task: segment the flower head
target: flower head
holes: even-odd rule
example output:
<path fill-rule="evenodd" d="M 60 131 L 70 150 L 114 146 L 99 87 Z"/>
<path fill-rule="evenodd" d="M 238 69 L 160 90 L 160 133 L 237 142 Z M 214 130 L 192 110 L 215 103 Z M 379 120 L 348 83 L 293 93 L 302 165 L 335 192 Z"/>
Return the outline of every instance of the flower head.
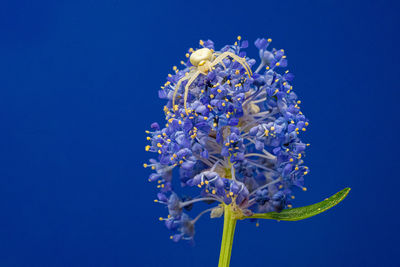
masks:
<path fill-rule="evenodd" d="M 291 85 L 294 75 L 285 69 L 287 62 L 284 50 L 268 49 L 271 39 L 257 39 L 254 44 L 259 50 L 261 63 L 251 76 L 244 65 L 230 57 L 225 57 L 205 74 L 198 75 L 192 82 L 187 93 L 187 109 L 185 110 L 184 99 L 186 79 L 178 86 L 180 80 L 191 75 L 197 67 L 190 64 L 189 56 L 195 50 L 189 49 L 186 62 L 182 61 L 183 69 L 174 68 L 175 74 L 168 76 L 166 82 L 159 92 L 159 97 L 167 101 L 164 107 L 165 124 L 162 128 L 158 123 L 151 124 L 151 130 L 147 131 L 149 143 L 145 149 L 155 153 L 155 157 L 143 166 L 152 168 L 149 180 L 158 184 L 159 191 L 156 201 L 165 205 L 168 210 L 168 217 L 159 219 L 165 222 L 166 227 L 175 233 L 170 238 L 175 241 L 183 239 L 192 240 L 195 233 L 194 225 L 201 215 L 211 210 L 212 218 L 221 215 L 220 205 L 233 205 L 238 213 L 246 215 L 256 212 L 280 211 L 287 207 L 291 207 L 293 188 L 298 187 L 305 190 L 303 177 L 310 171 L 303 163 L 306 145 L 298 137 L 308 127 L 308 121 L 300 110 L 300 103 Z M 249 43 L 238 38 L 234 45 L 227 45 L 219 51 L 214 51 L 214 43 L 210 41 L 200 41 L 200 45 L 209 49 L 216 54 L 214 60 L 218 60 L 218 55 L 228 52 L 243 58 L 251 68 L 257 60 L 248 58 L 243 50 Z M 189 215 L 192 206 L 202 202 L 211 206 L 192 219 Z M 192 187 L 198 191 L 190 197 L 183 197 L 182 191 L 193 193 Z M 177 98 L 173 101 L 175 90 Z"/>

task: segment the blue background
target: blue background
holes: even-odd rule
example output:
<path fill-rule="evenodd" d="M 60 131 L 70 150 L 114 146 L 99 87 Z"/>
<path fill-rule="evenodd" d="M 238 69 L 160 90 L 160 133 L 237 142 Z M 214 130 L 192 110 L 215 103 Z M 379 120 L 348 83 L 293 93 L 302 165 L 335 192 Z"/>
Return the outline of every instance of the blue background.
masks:
<path fill-rule="evenodd" d="M 218 48 L 233 42 L 238 34 L 252 43 L 258 37 L 272 37 L 273 46 L 287 50 L 290 70 L 295 73 L 295 90 L 301 98 L 303 111 L 312 122 L 304 137 L 311 145 L 306 159 L 312 171 L 306 178 L 307 192 L 298 192 L 296 206 L 317 202 L 347 186 L 353 187 L 349 197 L 334 209 L 308 220 L 292 223 L 287 222 L 263 221 L 259 228 L 245 221 L 238 223 L 232 257 L 232 266 L 399 266 L 399 217 L 398 213 L 399 167 L 399 24 L 398 6 L 395 1 L 162 1 L 20 1 L 2 0 L 0 4 L 0 266 L 217 266 L 223 220 L 211 220 L 204 216 L 197 224 L 196 245 L 192 247 L 184 242 L 176 244 L 169 240 L 169 233 L 157 218 L 166 214 L 165 207 L 152 203 L 157 190 L 146 181 L 150 171 L 141 167 L 150 155 L 143 150 L 146 143 L 144 131 L 154 121 L 163 121 L 162 101 L 157 98 L 157 91 L 174 65 L 178 65 L 189 47 L 197 47 L 199 39 L 212 39 Z M 257 50 L 252 45 L 247 54 L 257 58 Z"/>

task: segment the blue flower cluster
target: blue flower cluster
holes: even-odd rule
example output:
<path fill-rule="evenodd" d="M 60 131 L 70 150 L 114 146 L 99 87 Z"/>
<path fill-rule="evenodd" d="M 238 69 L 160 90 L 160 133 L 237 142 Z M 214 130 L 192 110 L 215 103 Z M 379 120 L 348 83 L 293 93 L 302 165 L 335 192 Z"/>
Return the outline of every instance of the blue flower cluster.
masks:
<path fill-rule="evenodd" d="M 299 138 L 300 133 L 307 130 L 308 121 L 300 110 L 300 103 L 291 85 L 294 75 L 286 70 L 287 62 L 284 50 L 268 49 L 272 39 L 257 39 L 254 44 L 259 50 L 261 63 L 250 76 L 245 67 L 230 57 L 226 57 L 218 64 L 205 74 L 199 75 L 190 86 L 187 97 L 187 113 L 184 106 L 185 81 L 176 89 L 178 81 L 191 75 L 197 68 L 190 63 L 189 57 L 196 50 L 190 49 L 186 55 L 187 61 L 181 61 L 183 69 L 174 68 L 175 74 L 169 74 L 166 82 L 159 92 L 159 97 L 168 101 L 164 107 L 166 124 L 162 127 L 157 123 L 153 123 L 147 137 L 150 144 L 145 147 L 146 151 L 154 152 L 158 155 L 143 166 L 154 170 L 148 181 L 157 182 L 160 190 L 155 201 L 166 205 L 169 213 L 166 218 L 159 218 L 165 222 L 166 227 L 175 233 L 170 237 L 175 241 L 183 239 L 189 240 L 193 239 L 195 222 L 205 213 L 211 211 L 212 217 L 220 216 L 223 210 L 221 205 L 234 205 L 243 215 L 250 215 L 255 212 L 279 212 L 286 207 L 291 208 L 293 199 L 292 191 L 296 186 L 305 191 L 302 178 L 310 171 L 303 163 L 306 145 Z M 214 54 L 214 60 L 227 51 L 245 59 L 251 68 L 257 61 L 249 58 L 243 50 L 248 47 L 248 42 L 238 38 L 234 45 L 228 45 L 216 52 L 212 41 L 200 41 L 200 45 L 211 50 Z M 192 220 L 188 214 L 194 204 L 200 202 L 214 206 L 205 210 Z M 180 196 L 179 191 L 189 187 L 198 188 L 198 195 L 191 198 Z M 174 107 L 172 101 L 175 89 L 177 93 Z M 179 183 L 173 182 L 173 176 L 179 176 Z"/>

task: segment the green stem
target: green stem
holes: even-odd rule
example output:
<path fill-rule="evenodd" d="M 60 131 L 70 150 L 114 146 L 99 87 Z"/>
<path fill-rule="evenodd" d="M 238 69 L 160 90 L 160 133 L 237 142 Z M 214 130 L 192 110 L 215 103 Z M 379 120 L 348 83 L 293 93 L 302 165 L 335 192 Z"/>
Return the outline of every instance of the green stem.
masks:
<path fill-rule="evenodd" d="M 234 216 L 232 209 L 230 205 L 224 205 L 224 223 L 222 240 L 221 245 L 220 255 L 218 267 L 229 267 L 230 260 L 231 256 L 231 252 L 232 248 L 234 235 L 236 224 L 237 219 Z"/>

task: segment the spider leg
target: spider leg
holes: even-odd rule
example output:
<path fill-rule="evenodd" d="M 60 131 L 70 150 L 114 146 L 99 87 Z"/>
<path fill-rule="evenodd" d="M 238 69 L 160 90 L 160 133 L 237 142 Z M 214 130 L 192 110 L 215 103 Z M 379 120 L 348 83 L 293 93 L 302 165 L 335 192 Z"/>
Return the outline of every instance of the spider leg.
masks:
<path fill-rule="evenodd" d="M 219 64 L 221 64 L 224 68 L 225 70 L 226 68 L 226 67 L 224 63 L 223 64 L 223 59 L 227 57 L 228 56 L 221 56 L 221 55 L 217 57 L 210 65 L 210 69 L 211 69 L 215 68 L 213 67 Z M 247 72 L 247 69 L 246 70 Z"/>
<path fill-rule="evenodd" d="M 214 52 L 214 55 L 213 53 L 214 58 L 211 63 L 210 65 L 210 69 L 211 71 L 213 67 L 219 63 L 223 66 L 224 70 L 226 70 L 226 67 L 222 60 L 218 61 L 218 63 L 214 64 L 215 60 L 219 58 L 219 56 L 223 53 L 218 52 Z"/>
<path fill-rule="evenodd" d="M 189 87 L 198 76 L 199 76 L 200 72 L 198 71 L 196 71 L 191 77 L 189 81 L 187 83 L 185 87 L 184 100 L 184 106 L 186 114 L 187 116 L 189 113 L 187 109 L 187 100 L 189 89 Z"/>
<path fill-rule="evenodd" d="M 250 76 L 251 78 L 252 73 L 251 69 L 247 62 L 246 62 L 245 58 L 242 58 L 231 52 L 225 52 L 227 55 L 231 57 L 237 61 L 247 70 L 249 78 Z"/>
<path fill-rule="evenodd" d="M 186 75 L 185 77 L 181 78 L 177 83 L 175 87 L 175 88 L 172 100 L 172 107 L 174 111 L 175 103 L 175 99 L 178 91 L 182 82 L 189 79 Z"/>
<path fill-rule="evenodd" d="M 220 64 L 223 66 L 224 70 L 226 70 L 226 67 L 222 60 L 221 59 Z"/>
<path fill-rule="evenodd" d="M 233 53 L 229 52 L 224 52 L 213 61 L 215 62 L 212 62 L 212 66 L 214 66 L 222 62 L 223 59 L 227 57 L 231 57 L 232 58 L 238 62 L 244 67 L 247 72 L 248 76 L 251 77 L 252 73 L 250 68 L 245 59 L 240 57 Z"/>
<path fill-rule="evenodd" d="M 212 63 L 219 57 L 215 57 L 215 55 L 219 55 L 221 53 L 215 53 L 213 54 L 213 58 L 210 63 L 210 60 L 207 68 L 207 72 L 211 71 L 215 68 L 213 67 L 217 64 Z M 225 71 L 226 69 L 226 68 L 225 64 L 221 61 L 219 62 L 217 63 L 220 63 L 223 67 Z M 202 73 L 206 75 L 208 73 Z"/>

